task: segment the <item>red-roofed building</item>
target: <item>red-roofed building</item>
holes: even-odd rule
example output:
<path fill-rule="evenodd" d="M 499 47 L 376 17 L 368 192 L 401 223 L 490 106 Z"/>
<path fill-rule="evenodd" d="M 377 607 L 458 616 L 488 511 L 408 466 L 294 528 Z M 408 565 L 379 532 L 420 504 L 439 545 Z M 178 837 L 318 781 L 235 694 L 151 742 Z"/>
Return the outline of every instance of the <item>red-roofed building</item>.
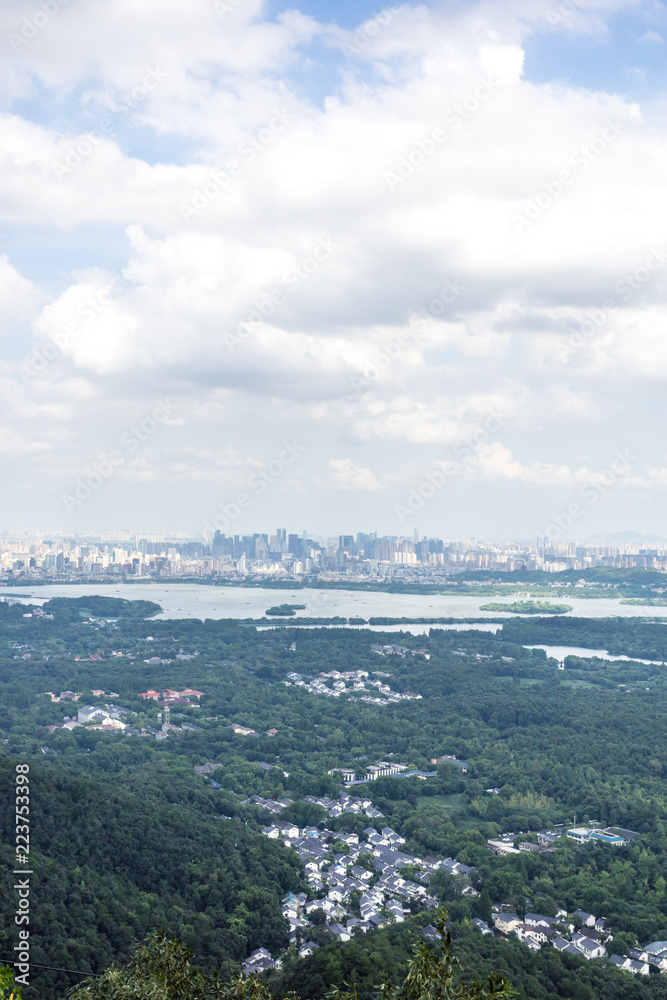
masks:
<path fill-rule="evenodd" d="M 139 694 L 139 697 L 156 700 L 158 700 L 160 696 L 160 692 L 150 689 L 146 692 Z"/>

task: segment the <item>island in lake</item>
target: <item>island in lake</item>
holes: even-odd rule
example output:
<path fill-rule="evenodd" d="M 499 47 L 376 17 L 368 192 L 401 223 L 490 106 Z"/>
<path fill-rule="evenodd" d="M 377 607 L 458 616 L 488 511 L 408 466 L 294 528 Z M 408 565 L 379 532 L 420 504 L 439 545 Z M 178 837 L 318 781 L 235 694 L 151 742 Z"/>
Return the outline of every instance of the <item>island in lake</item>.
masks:
<path fill-rule="evenodd" d="M 285 603 L 280 605 L 270 607 L 269 609 L 266 609 L 265 614 L 272 616 L 294 616 L 297 610 L 304 610 L 307 606 L 304 604 L 289 604 Z"/>
<path fill-rule="evenodd" d="M 572 606 L 565 604 L 554 604 L 542 601 L 534 601 L 533 600 L 516 602 L 509 604 L 497 602 L 491 602 L 480 606 L 480 610 L 496 612 L 507 612 L 515 614 L 564 614 L 572 610 Z"/>
<path fill-rule="evenodd" d="M 667 597 L 655 597 L 651 598 L 632 598 L 621 600 L 620 605 L 648 606 L 654 606 L 658 607 L 667 606 Z"/>

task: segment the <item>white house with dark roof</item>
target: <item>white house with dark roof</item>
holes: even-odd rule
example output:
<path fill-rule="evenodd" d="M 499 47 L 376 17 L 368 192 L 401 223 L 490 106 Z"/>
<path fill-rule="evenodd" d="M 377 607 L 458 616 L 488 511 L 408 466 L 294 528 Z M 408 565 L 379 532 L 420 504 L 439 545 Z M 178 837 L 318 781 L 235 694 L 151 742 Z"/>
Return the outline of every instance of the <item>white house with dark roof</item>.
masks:
<path fill-rule="evenodd" d="M 577 950 L 588 960 L 593 958 L 604 957 L 606 953 L 605 947 L 600 942 L 583 935 L 573 935 L 572 943 Z"/>
<path fill-rule="evenodd" d="M 341 941 L 346 941 L 350 940 L 351 935 L 347 928 L 339 923 L 334 923 L 327 928 L 335 938 Z"/>
<path fill-rule="evenodd" d="M 273 825 L 279 832 L 279 834 L 290 839 L 295 839 L 299 837 L 299 827 L 292 823 L 284 821 L 275 821 Z"/>
<path fill-rule="evenodd" d="M 610 957 L 609 961 L 618 968 L 622 969 L 636 975 L 648 975 L 650 971 L 648 963 L 640 960 L 634 960 L 626 956 L 622 956 L 614 954 Z"/>
<path fill-rule="evenodd" d="M 242 963 L 243 974 L 248 975 L 257 972 L 261 972 L 280 967 L 280 961 L 273 961 L 271 954 L 266 948 L 258 948 Z"/>
<path fill-rule="evenodd" d="M 554 925 L 559 922 L 554 918 L 535 913 L 529 912 L 525 914 L 524 923 L 535 926 L 543 924 L 550 926 Z"/>
<path fill-rule="evenodd" d="M 480 918 L 475 917 L 472 921 L 474 927 L 483 934 L 487 935 L 494 933 L 487 923 Z"/>

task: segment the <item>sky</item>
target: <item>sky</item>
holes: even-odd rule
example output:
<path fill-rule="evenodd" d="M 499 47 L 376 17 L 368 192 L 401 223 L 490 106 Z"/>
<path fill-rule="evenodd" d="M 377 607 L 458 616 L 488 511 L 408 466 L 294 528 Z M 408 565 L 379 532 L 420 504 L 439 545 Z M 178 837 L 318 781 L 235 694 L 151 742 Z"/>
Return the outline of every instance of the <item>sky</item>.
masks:
<path fill-rule="evenodd" d="M 657 0 L 495 0 L 381 4 L 306 0 L 291 7 L 278 0 L 5 0 L 0 10 L 0 318 L 0 457 L 3 479 L 0 531 L 273 532 L 277 526 L 317 533 L 429 534 L 449 538 L 581 539 L 624 529 L 667 536 L 667 442 L 664 401 L 667 372 L 667 7 Z"/>

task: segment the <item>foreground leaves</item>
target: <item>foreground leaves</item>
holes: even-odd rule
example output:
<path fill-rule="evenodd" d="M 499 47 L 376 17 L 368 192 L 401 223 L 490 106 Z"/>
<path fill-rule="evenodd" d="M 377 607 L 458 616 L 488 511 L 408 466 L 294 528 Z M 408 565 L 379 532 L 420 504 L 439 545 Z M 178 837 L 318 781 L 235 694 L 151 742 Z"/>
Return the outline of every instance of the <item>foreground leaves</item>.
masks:
<path fill-rule="evenodd" d="M 222 983 L 217 974 L 208 976 L 192 965 L 194 955 L 188 947 L 162 933 L 150 936 L 147 944 L 138 948 L 127 969 L 112 967 L 99 978 L 85 981 L 70 992 L 70 1000 L 275 1000 L 264 981 L 256 975 L 236 977 Z M 446 912 L 439 911 L 436 921 L 441 943 L 432 948 L 423 943 L 416 944 L 404 983 L 398 988 L 383 983 L 378 990 L 380 1000 L 509 1000 L 516 995 L 510 985 L 497 975 L 491 975 L 485 984 L 455 982 L 455 972 L 459 966 L 451 951 L 451 936 L 446 924 Z M 360 1000 L 357 986 L 347 992 L 334 988 L 324 995 L 327 1000 Z M 292 992 L 284 1000 L 300 1000 Z"/>

